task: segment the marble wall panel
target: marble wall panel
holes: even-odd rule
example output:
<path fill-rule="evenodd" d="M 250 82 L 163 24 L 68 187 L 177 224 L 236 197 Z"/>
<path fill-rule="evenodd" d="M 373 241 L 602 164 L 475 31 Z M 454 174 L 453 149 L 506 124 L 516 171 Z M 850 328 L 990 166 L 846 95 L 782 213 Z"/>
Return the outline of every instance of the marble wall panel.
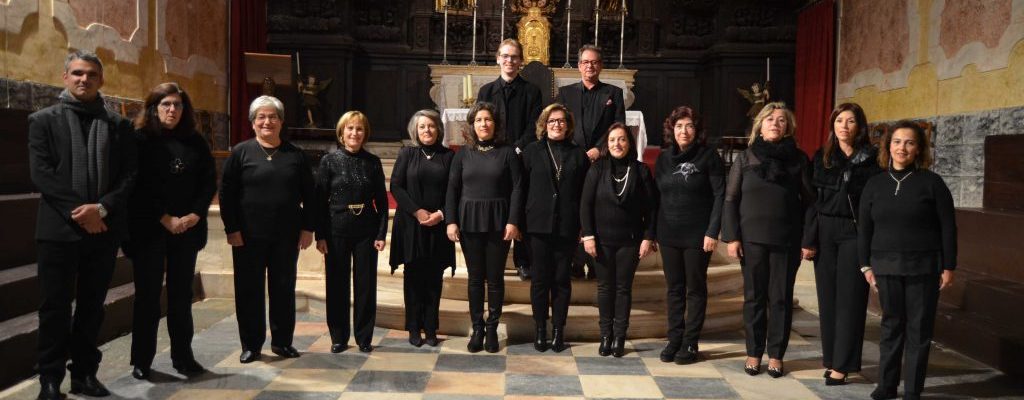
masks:
<path fill-rule="evenodd" d="M 1024 134 L 1024 107 L 1017 108 L 1008 108 L 997 110 L 1000 116 L 999 125 L 996 134 Z"/>
<path fill-rule="evenodd" d="M 967 114 L 964 126 L 964 143 L 971 144 L 984 143 L 984 138 L 989 135 L 996 134 L 999 127 L 999 112 L 995 110 L 990 110 L 977 113 Z"/>
<path fill-rule="evenodd" d="M 933 171 L 943 176 L 959 176 L 962 171 L 961 165 L 962 161 L 961 153 L 964 145 L 956 144 L 951 145 L 939 145 L 935 147 Z"/>
<path fill-rule="evenodd" d="M 954 206 L 961 207 L 960 205 L 961 187 L 962 177 L 958 176 L 950 176 L 942 175 L 942 179 L 946 184 L 950 191 L 954 202 Z"/>
<path fill-rule="evenodd" d="M 4 105 L 12 109 L 29 110 L 33 109 L 32 96 L 32 88 L 30 83 L 19 81 L 5 79 L 4 86 L 7 93 Z"/>
<path fill-rule="evenodd" d="M 964 115 L 951 115 L 949 116 L 943 116 L 939 117 L 934 121 L 935 125 L 935 139 L 936 145 L 941 145 L 958 144 L 963 143 L 963 129 Z"/>
<path fill-rule="evenodd" d="M 58 97 L 63 89 L 59 87 L 35 83 L 30 83 L 32 96 L 32 104 L 31 109 L 35 111 L 45 108 L 58 102 Z"/>
<path fill-rule="evenodd" d="M 960 197 L 958 203 L 955 194 L 954 196 L 954 202 L 957 207 L 983 207 L 984 177 L 979 175 L 974 176 L 964 176 L 960 178 Z"/>
<path fill-rule="evenodd" d="M 965 175 L 984 175 L 984 144 L 967 144 L 963 146 L 960 161 L 961 173 Z"/>

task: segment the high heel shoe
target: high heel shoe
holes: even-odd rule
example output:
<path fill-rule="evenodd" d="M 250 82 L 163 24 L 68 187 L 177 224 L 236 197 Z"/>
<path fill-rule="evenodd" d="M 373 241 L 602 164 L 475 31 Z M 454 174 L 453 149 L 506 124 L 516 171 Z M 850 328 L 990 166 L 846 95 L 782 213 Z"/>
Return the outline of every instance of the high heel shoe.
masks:
<path fill-rule="evenodd" d="M 475 353 L 480 352 L 483 348 L 484 336 L 484 332 L 482 328 L 478 328 L 474 327 L 467 345 L 467 350 L 471 353 Z"/>
<path fill-rule="evenodd" d="M 753 362 L 749 359 L 754 357 L 749 357 L 744 367 L 744 372 L 751 376 L 757 376 L 760 372 L 760 359 Z"/>
<path fill-rule="evenodd" d="M 826 368 L 826 369 L 823 375 L 824 378 L 828 378 L 831 374 L 832 370 L 831 368 Z"/>
<path fill-rule="evenodd" d="M 534 346 L 535 350 L 539 352 L 545 352 L 548 348 L 548 344 L 546 336 L 546 326 L 543 324 L 539 324 L 536 329 L 536 332 Z"/>
<path fill-rule="evenodd" d="M 768 375 L 773 378 L 777 378 L 782 377 L 784 374 L 785 376 L 784 367 L 781 360 L 779 360 L 779 367 L 772 367 L 769 361 L 769 365 L 767 371 Z"/>
<path fill-rule="evenodd" d="M 825 376 L 825 386 L 834 386 L 845 385 L 847 382 L 848 374 L 844 374 L 844 376 L 840 378 L 833 378 L 830 373 Z M 837 370 L 833 372 L 838 372 Z"/>
<path fill-rule="evenodd" d="M 612 339 L 608 336 L 602 336 L 600 339 L 599 349 L 598 352 L 600 356 L 605 357 L 611 355 Z"/>
<path fill-rule="evenodd" d="M 625 344 L 626 338 L 623 336 L 619 336 L 614 339 L 612 351 L 612 355 L 617 358 L 621 358 L 625 353 Z"/>

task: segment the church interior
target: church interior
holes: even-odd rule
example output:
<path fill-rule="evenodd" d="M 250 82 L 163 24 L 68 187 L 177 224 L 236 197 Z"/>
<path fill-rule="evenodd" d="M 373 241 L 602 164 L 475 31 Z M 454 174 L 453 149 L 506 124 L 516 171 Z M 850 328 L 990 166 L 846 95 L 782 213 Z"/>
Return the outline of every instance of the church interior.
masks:
<path fill-rule="evenodd" d="M 602 49 L 603 81 L 623 89 L 627 126 L 638 139 L 641 160 L 652 166 L 664 148 L 663 121 L 676 106 L 688 105 L 702 114 L 707 138 L 727 162 L 747 146 L 752 106 L 781 100 L 796 113 L 796 144 L 809 157 L 826 143 L 833 107 L 852 102 L 862 106 L 875 144 L 897 120 L 912 120 L 924 128 L 934 148 L 932 171 L 940 175 L 954 199 L 959 254 L 955 282 L 939 298 L 925 395 L 934 398 L 1024 398 L 1024 279 L 1024 2 L 1015 0 L 292 0 L 0 0 L 0 342 L 0 398 L 32 399 L 39 390 L 35 370 L 40 298 L 35 231 L 40 195 L 31 178 L 28 151 L 29 115 L 59 102 L 65 58 L 72 49 L 95 52 L 103 62 L 105 108 L 130 119 L 139 114 L 151 87 L 174 81 L 192 97 L 197 129 L 211 150 L 219 176 L 234 146 L 254 136 L 248 104 L 260 94 L 272 94 L 284 103 L 283 136 L 304 150 L 313 164 L 338 147 L 334 127 L 345 112 L 359 109 L 373 125 L 365 148 L 380 158 L 387 178 L 402 147 L 411 143 L 407 123 L 416 110 L 434 109 L 442 116 L 446 146 L 466 146 L 467 111 L 479 89 L 499 76 L 495 55 L 503 39 L 516 38 L 524 45 L 522 77 L 540 88 L 544 106 L 555 101 L 560 87 L 580 81 L 578 48 L 593 43 Z M 657 361 L 665 340 L 665 280 L 660 256 L 641 259 L 635 275 L 628 353 L 622 358 L 597 358 L 598 282 L 574 278 L 566 332 L 571 348 L 562 354 L 533 352 L 530 284 L 506 269 L 500 353 L 474 356 L 464 351 L 471 326 L 467 316 L 469 276 L 460 250 L 456 270 L 444 277 L 440 308 L 440 347 L 412 347 L 405 343 L 402 269 L 393 271 L 384 251 L 377 261 L 375 352 L 332 354 L 326 328 L 325 258 L 312 247 L 299 252 L 297 269 L 295 345 L 303 355 L 294 359 L 272 357 L 255 367 L 238 363 L 232 256 L 216 196 L 209 210 L 208 243 L 199 254 L 194 280 L 195 352 L 208 373 L 189 381 L 167 371 L 146 382 L 132 379 L 128 362 L 135 289 L 131 261 L 119 254 L 104 305 L 105 319 L 98 335 L 104 355 L 98 375 L 118 399 L 362 399 L 691 398 L 804 399 L 867 398 L 877 381 L 880 303 L 876 294 L 869 297 L 862 372 L 851 374 L 848 386 L 823 386 L 814 266 L 805 260 L 797 273 L 788 374 L 781 379 L 747 376 L 742 369 L 744 284 L 740 263 L 721 246 L 710 257 L 707 280 L 708 301 L 701 362 L 683 367 Z M 154 371 L 169 370 L 169 339 L 161 326 Z"/>

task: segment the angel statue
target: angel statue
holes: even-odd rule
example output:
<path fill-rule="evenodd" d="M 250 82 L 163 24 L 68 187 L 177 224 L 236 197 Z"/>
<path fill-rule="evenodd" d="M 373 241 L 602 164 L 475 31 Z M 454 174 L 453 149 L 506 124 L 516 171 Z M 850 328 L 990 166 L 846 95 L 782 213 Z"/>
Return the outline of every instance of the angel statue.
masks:
<path fill-rule="evenodd" d="M 298 78 L 298 90 L 302 97 L 302 100 L 306 110 L 307 121 L 306 128 L 317 128 L 322 115 L 322 110 L 320 101 L 318 95 L 328 87 L 332 81 L 332 78 L 325 81 L 318 81 L 316 77 L 312 74 L 308 74 L 305 80 Z"/>
<path fill-rule="evenodd" d="M 770 100 L 770 82 L 766 82 L 763 91 L 759 82 L 756 82 L 751 85 L 751 90 L 737 88 L 738 91 L 751 105 L 746 115 L 752 120 L 758 115 L 761 110 Z"/>

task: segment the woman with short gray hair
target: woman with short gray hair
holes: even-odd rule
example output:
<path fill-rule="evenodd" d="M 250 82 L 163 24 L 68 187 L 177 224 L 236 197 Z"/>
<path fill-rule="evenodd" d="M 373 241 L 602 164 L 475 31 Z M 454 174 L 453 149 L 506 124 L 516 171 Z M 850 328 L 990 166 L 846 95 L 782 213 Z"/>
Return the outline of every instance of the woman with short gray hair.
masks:
<path fill-rule="evenodd" d="M 236 312 L 242 348 L 239 362 L 248 363 L 258 360 L 266 337 L 264 286 L 266 280 L 270 301 L 271 350 L 277 355 L 288 358 L 300 357 L 292 343 L 295 321 L 295 300 L 296 266 L 299 250 L 309 247 L 313 241 L 315 210 L 306 205 L 314 204 L 315 192 L 312 169 L 303 150 L 281 138 L 284 113 L 282 101 L 270 96 L 261 96 L 252 102 L 248 113 L 256 137 L 235 145 L 224 164 L 220 195 L 221 214 L 228 242 L 232 247 Z"/>
<path fill-rule="evenodd" d="M 397 158 L 391 177 L 391 192 L 397 203 L 390 255 L 390 264 L 393 272 L 400 265 L 405 265 L 403 275 L 406 325 L 411 345 L 418 347 L 424 343 L 423 332 L 426 345 L 438 346 L 439 308 L 444 268 L 455 269 L 454 243 L 448 240 L 443 222 L 448 175 L 454 153 L 441 144 L 444 129 L 437 111 L 424 109 L 415 113 L 409 121 L 409 133 L 413 145 L 402 148 Z"/>

